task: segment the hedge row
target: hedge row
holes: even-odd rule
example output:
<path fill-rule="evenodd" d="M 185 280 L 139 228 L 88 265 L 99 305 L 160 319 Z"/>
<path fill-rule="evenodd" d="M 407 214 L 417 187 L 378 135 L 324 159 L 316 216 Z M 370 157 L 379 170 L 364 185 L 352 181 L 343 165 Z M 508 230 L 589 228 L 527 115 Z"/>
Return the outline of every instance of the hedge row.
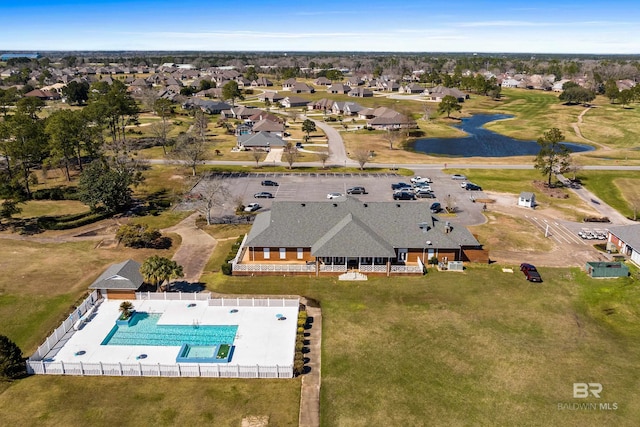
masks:
<path fill-rule="evenodd" d="M 51 216 L 40 217 L 37 221 L 39 226 L 44 229 L 53 230 L 65 230 L 79 227 L 96 222 L 111 216 L 111 214 L 102 212 L 85 212 L 85 213 L 51 217 Z"/>
<path fill-rule="evenodd" d="M 226 258 L 225 257 L 225 262 L 221 266 L 221 270 L 223 274 L 228 275 L 232 275 L 232 264 L 228 263 L 235 258 L 241 246 L 244 236 L 240 236 L 232 246 Z"/>

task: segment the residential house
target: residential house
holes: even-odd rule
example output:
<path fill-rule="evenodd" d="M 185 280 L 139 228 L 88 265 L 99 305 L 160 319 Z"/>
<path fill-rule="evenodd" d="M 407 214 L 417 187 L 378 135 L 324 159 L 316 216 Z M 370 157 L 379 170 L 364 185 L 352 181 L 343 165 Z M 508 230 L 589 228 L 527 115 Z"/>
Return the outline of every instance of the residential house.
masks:
<path fill-rule="evenodd" d="M 135 293 L 140 288 L 144 281 L 140 271 L 141 264 L 136 261 L 130 259 L 117 264 L 110 265 L 89 287 L 89 289 L 96 289 L 104 299 L 135 299 Z"/>
<path fill-rule="evenodd" d="M 422 275 L 425 263 L 434 258 L 439 262 L 456 261 L 475 261 L 488 262 L 488 254 L 472 234 L 464 227 L 433 215 L 421 203 L 399 202 L 363 202 L 348 195 L 344 198 L 318 202 L 275 201 L 269 211 L 258 214 L 233 263 L 233 275 L 280 275 L 285 274 L 330 275 L 343 273 L 349 270 L 384 276 L 408 274 Z"/>
<path fill-rule="evenodd" d="M 251 82 L 251 86 L 254 87 L 268 87 L 273 86 L 273 82 L 272 82 L 268 79 L 265 77 L 260 77 L 255 80 Z"/>
<path fill-rule="evenodd" d="M 354 87 L 349 91 L 347 95 L 351 97 L 373 97 L 373 93 L 371 90 L 364 87 Z"/>
<path fill-rule="evenodd" d="M 240 106 L 234 106 L 229 109 L 222 112 L 223 118 L 232 118 L 241 120 L 245 120 L 254 115 L 263 111 L 256 108 L 250 108 L 242 105 Z"/>
<path fill-rule="evenodd" d="M 302 98 L 293 96 L 292 96 L 284 98 L 280 101 L 281 105 L 286 108 L 297 107 L 305 107 L 311 102 L 308 100 L 306 100 Z"/>
<path fill-rule="evenodd" d="M 365 108 L 354 102 L 346 102 L 334 102 L 331 110 L 333 114 L 339 114 L 347 116 L 352 116 L 357 114 Z"/>
<path fill-rule="evenodd" d="M 315 89 L 307 84 L 303 82 L 297 82 L 288 89 L 293 93 L 314 93 Z"/>
<path fill-rule="evenodd" d="M 336 83 L 327 88 L 327 93 L 336 94 L 344 94 L 348 93 L 351 89 L 350 87 L 341 83 Z"/>
<path fill-rule="evenodd" d="M 26 97 L 33 97 L 38 98 L 42 100 L 57 100 L 61 99 L 61 95 L 57 92 L 55 91 L 47 91 L 39 89 L 35 89 L 31 91 L 30 91 L 23 95 Z"/>
<path fill-rule="evenodd" d="M 314 84 L 318 86 L 330 86 L 332 85 L 332 81 L 323 76 L 321 76 L 314 81 Z"/>
<path fill-rule="evenodd" d="M 376 88 L 381 91 L 387 91 L 391 92 L 395 91 L 399 91 L 400 85 L 398 82 L 389 80 L 378 80 L 376 83 Z"/>
<path fill-rule="evenodd" d="M 185 109 L 191 109 L 198 108 L 208 114 L 221 114 L 221 112 L 225 110 L 229 110 L 231 107 L 228 103 L 212 101 L 198 98 L 190 98 L 181 105 Z"/>
<path fill-rule="evenodd" d="M 424 94 L 428 100 L 439 102 L 446 96 L 452 96 L 457 99 L 458 102 L 463 102 L 470 97 L 468 95 L 456 88 L 450 88 L 440 85 L 433 88 L 425 90 Z"/>
<path fill-rule="evenodd" d="M 268 151 L 272 148 L 281 148 L 286 145 L 285 141 L 279 136 L 274 133 L 266 132 L 256 132 L 256 133 L 240 135 L 237 136 L 237 146 L 242 150 L 255 149 Z"/>
<path fill-rule="evenodd" d="M 308 104 L 308 109 L 311 110 L 319 110 L 324 111 L 331 110 L 334 103 L 334 101 L 330 99 L 324 98 L 323 98 L 319 100 Z"/>
<path fill-rule="evenodd" d="M 506 78 L 502 80 L 501 85 L 502 88 L 517 88 L 520 83 L 520 81 L 512 78 Z"/>
<path fill-rule="evenodd" d="M 258 95 L 258 99 L 263 102 L 268 99 L 271 103 L 276 103 L 282 101 L 285 97 L 285 96 L 274 91 L 266 91 Z"/>
<path fill-rule="evenodd" d="M 297 82 L 295 78 L 288 78 L 290 79 L 285 80 L 282 85 L 283 90 L 290 90 Z"/>
<path fill-rule="evenodd" d="M 262 132 L 271 133 L 281 137 L 283 136 L 285 128 L 284 124 L 274 121 L 266 119 L 262 119 L 254 123 L 252 127 L 252 133 Z"/>
<path fill-rule="evenodd" d="M 356 87 L 364 84 L 363 80 L 360 77 L 354 76 L 348 78 L 346 84 L 351 87 Z"/>
<path fill-rule="evenodd" d="M 607 250 L 616 250 L 622 254 L 630 257 L 631 261 L 640 267 L 640 224 L 635 224 L 631 225 L 610 227 L 608 230 L 607 243 Z"/>
<path fill-rule="evenodd" d="M 418 94 L 423 93 L 425 89 L 423 87 L 416 83 L 410 83 L 410 84 L 402 86 L 401 85 L 398 91 L 400 92 L 398 93 L 414 94 Z"/>

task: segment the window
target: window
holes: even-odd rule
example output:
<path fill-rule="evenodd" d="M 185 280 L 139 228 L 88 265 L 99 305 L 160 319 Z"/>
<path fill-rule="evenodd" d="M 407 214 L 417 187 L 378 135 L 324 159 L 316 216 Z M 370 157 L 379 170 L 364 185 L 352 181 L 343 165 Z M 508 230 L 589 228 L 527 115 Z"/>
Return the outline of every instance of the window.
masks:
<path fill-rule="evenodd" d="M 265 260 L 270 259 L 270 248 L 263 248 L 263 257 Z"/>
<path fill-rule="evenodd" d="M 279 257 L 281 260 L 285 260 L 286 258 L 286 248 L 279 248 Z"/>
<path fill-rule="evenodd" d="M 407 258 L 408 249 L 398 249 L 398 255 L 397 260 L 400 262 L 406 262 Z"/>
<path fill-rule="evenodd" d="M 297 258 L 298 260 L 302 260 L 303 258 L 303 248 L 297 248 Z"/>

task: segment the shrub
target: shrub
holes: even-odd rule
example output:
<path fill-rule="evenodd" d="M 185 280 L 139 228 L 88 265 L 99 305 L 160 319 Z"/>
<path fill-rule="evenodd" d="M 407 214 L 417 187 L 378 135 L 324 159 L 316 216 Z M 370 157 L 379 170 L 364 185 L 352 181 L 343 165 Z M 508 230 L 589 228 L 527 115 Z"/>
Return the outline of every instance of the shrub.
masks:
<path fill-rule="evenodd" d="M 145 224 L 133 224 L 129 225 L 124 225 L 120 226 L 116 234 L 116 238 L 124 244 L 125 246 L 135 248 L 146 248 L 165 249 L 171 246 L 171 239 L 162 235 L 159 230 L 152 228 Z"/>
<path fill-rule="evenodd" d="M 221 265 L 221 270 L 224 275 L 232 275 L 232 264 L 228 263 L 225 263 Z"/>
<path fill-rule="evenodd" d="M 7 337 L 3 335 L 0 335 L 0 378 L 7 379 L 14 379 L 26 375 L 26 366 L 23 358 L 21 349 L 12 341 Z"/>

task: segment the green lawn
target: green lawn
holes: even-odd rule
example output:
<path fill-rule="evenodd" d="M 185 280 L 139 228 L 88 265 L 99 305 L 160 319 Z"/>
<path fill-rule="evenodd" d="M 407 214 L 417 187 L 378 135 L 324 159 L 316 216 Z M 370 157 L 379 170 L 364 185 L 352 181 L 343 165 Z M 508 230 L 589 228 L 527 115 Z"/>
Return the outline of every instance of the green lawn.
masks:
<path fill-rule="evenodd" d="M 424 278 L 370 280 L 366 282 L 345 283 L 330 279 L 289 279 L 284 291 L 282 278 L 231 278 L 217 281 L 215 291 L 258 293 L 298 292 L 319 300 L 323 309 L 322 426 L 415 425 L 571 425 L 579 422 L 594 425 L 633 425 L 640 415 L 639 392 L 635 385 L 640 378 L 636 354 L 640 349 L 640 319 L 638 282 L 630 279 L 599 281 L 586 278 L 585 274 L 575 269 L 541 269 L 545 282 L 539 286 L 526 282 L 520 273 L 502 273 L 499 266 L 475 266 L 463 273 L 430 273 Z M 618 411 L 579 412 L 558 410 L 557 403 L 572 403 L 572 384 L 584 381 L 603 382 L 605 389 L 603 401 L 619 403 Z M 612 315 L 603 315 L 603 310 L 612 306 L 616 308 Z"/>
<path fill-rule="evenodd" d="M 421 425 L 565 425 L 569 424 L 632 425 L 640 418 L 640 393 L 636 386 L 640 376 L 637 355 L 640 351 L 640 296 L 637 279 L 592 280 L 576 269 L 540 269 L 545 282 L 540 285 L 527 283 L 519 272 L 503 273 L 500 266 L 474 265 L 463 273 L 429 273 L 426 277 L 370 279 L 366 282 L 338 282 L 336 278 L 230 277 L 208 272 L 202 279 L 215 292 L 257 294 L 300 294 L 319 300 L 323 310 L 323 351 L 321 410 L 322 426 Z M 11 384 L 0 395 L 0 410 L 7 425 L 104 425 L 125 424 L 194 425 L 208 423 L 237 426 L 244 415 L 270 415 L 271 425 L 297 425 L 300 380 L 260 380 L 63 377 L 35 376 Z M 32 259 L 39 269 L 8 270 L 0 283 L 3 300 L 0 310 L 3 325 L 20 324 L 20 329 L 8 328 L 8 335 L 26 349 L 33 349 L 66 314 L 70 303 L 78 298 L 107 258 L 128 254 L 92 250 L 84 244 L 56 246 L 59 259 L 85 260 L 73 265 L 92 266 L 91 270 L 59 269 L 60 262 L 38 263 L 51 253 L 51 245 L 17 243 L 2 250 L 3 260 L 13 263 L 11 256 Z M 577 412 L 557 410 L 558 403 L 572 403 L 572 383 L 586 381 L 604 383 L 603 401 L 619 403 L 618 411 Z"/>

